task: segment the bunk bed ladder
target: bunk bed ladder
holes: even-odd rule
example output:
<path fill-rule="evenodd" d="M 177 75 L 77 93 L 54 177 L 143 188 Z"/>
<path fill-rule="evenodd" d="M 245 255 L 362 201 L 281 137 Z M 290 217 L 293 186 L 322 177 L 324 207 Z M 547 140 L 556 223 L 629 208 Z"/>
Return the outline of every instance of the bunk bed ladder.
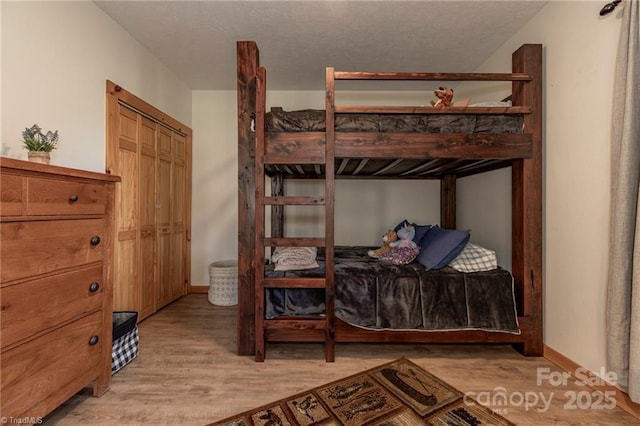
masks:
<path fill-rule="evenodd" d="M 333 214 L 334 165 L 333 144 L 327 141 L 333 141 L 333 125 L 327 132 L 327 139 L 325 155 L 321 162 L 318 158 L 308 159 L 308 163 L 325 165 L 326 171 L 325 196 L 286 196 L 278 194 L 265 195 L 265 167 L 269 162 L 265 149 L 265 144 L 266 73 L 264 68 L 257 68 L 256 84 L 256 113 L 255 188 L 255 254 L 254 258 L 255 294 L 255 361 L 262 362 L 265 358 L 267 334 L 271 332 L 285 333 L 293 339 L 301 341 L 323 341 L 325 345 L 325 357 L 327 362 L 333 362 L 335 357 L 334 345 L 333 294 Z M 278 235 L 265 237 L 265 206 L 287 206 L 285 205 L 314 206 L 325 206 L 325 238 L 295 238 Z M 275 278 L 265 277 L 264 266 L 266 262 L 265 251 L 267 247 L 325 247 L 325 277 L 317 278 Z M 265 319 L 265 292 L 267 288 L 293 289 L 300 288 L 320 288 L 325 290 L 326 304 L 326 312 L 325 316 L 293 317 L 280 317 L 273 319 Z M 293 155 L 291 164 L 299 164 L 306 159 Z M 297 333 L 303 334 L 297 339 L 293 336 Z M 278 161 L 279 166 L 285 164 Z"/>

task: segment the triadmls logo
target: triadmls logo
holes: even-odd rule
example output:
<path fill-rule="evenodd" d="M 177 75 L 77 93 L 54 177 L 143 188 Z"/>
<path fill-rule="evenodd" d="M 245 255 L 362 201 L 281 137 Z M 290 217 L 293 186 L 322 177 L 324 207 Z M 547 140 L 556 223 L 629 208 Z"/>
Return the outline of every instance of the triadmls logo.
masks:
<path fill-rule="evenodd" d="M 534 410 L 538 412 L 546 412 L 557 397 L 562 400 L 564 409 L 573 410 L 580 409 L 609 410 L 616 407 L 616 390 L 600 391 L 586 388 L 600 386 L 615 385 L 619 379 L 615 372 L 608 371 L 604 368 L 600 368 L 597 375 L 582 367 L 577 369 L 573 373 L 553 371 L 546 367 L 537 368 L 536 385 L 541 386 L 549 385 L 555 388 L 566 387 L 571 384 L 583 388 L 579 391 L 573 390 L 545 392 L 541 391 L 510 391 L 504 387 L 498 386 L 490 391 L 472 392 L 466 392 L 464 396 L 464 402 L 470 406 L 474 400 L 483 405 L 491 408 L 498 414 L 507 414 L 510 407 L 523 407 L 525 411 Z"/>

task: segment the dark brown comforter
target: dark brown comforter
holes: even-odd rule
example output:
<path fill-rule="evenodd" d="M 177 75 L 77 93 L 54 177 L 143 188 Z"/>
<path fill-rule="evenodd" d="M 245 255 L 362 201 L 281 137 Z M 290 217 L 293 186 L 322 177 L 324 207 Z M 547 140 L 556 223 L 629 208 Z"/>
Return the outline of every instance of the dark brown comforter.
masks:
<path fill-rule="evenodd" d="M 523 115 L 487 114 L 478 115 L 470 114 L 431 114 L 427 115 L 413 114 L 345 114 L 337 113 L 335 119 L 336 132 L 383 132 L 406 133 L 422 132 L 431 133 L 523 133 Z M 274 132 L 325 132 L 325 110 L 302 110 L 300 111 L 272 111 L 266 114 L 266 130 Z"/>
<path fill-rule="evenodd" d="M 515 309 L 512 276 L 508 271 L 501 269 L 486 272 L 462 273 L 449 268 L 428 271 L 419 263 L 397 266 L 386 264 L 367 256 L 368 247 L 336 247 L 335 258 L 335 296 L 336 316 L 351 325 L 371 329 L 415 329 L 429 331 L 473 329 L 519 333 Z M 324 311 L 324 291 L 320 289 L 267 289 L 265 315 L 269 319 L 282 315 L 322 315 Z M 267 275 L 272 277 L 295 276 L 305 277 L 324 276 L 324 263 L 319 256 L 319 268 L 301 271 L 275 272 L 269 265 L 266 269 Z"/>

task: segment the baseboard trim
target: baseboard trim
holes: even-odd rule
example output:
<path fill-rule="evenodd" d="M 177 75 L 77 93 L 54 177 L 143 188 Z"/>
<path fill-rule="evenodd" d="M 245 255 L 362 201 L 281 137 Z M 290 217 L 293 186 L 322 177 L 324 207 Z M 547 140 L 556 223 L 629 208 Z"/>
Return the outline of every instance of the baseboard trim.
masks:
<path fill-rule="evenodd" d="M 189 285 L 189 294 L 207 294 L 209 289 L 209 286 L 201 285 Z"/>
<path fill-rule="evenodd" d="M 632 401 L 627 394 L 615 386 L 614 385 L 601 385 L 591 386 L 594 390 L 604 392 L 615 392 L 616 405 L 623 410 L 638 419 L 640 419 L 640 404 L 637 404 Z M 573 375 L 579 368 L 581 372 L 586 370 L 586 369 L 574 361 L 550 347 L 544 344 L 543 349 L 543 355 L 546 359 L 567 372 Z M 586 375 L 589 379 L 594 378 L 594 379 L 599 377 L 587 370 Z"/>

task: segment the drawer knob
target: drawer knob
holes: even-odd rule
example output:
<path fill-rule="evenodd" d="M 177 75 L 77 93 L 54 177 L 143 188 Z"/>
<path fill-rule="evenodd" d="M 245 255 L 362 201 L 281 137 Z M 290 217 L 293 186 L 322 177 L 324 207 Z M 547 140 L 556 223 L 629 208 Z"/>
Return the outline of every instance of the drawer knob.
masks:
<path fill-rule="evenodd" d="M 73 203 L 77 201 L 78 201 L 78 196 L 77 194 L 73 194 L 69 197 L 69 201 Z"/>
<path fill-rule="evenodd" d="M 89 341 L 89 345 L 93 346 L 97 344 L 99 341 L 99 337 L 96 335 L 92 335 Z"/>
<path fill-rule="evenodd" d="M 89 289 L 91 291 L 89 292 L 94 292 L 94 293 L 98 291 L 100 287 L 100 286 L 98 282 L 92 282 Z"/>
<path fill-rule="evenodd" d="M 90 241 L 91 245 L 95 246 L 99 245 L 101 240 L 99 236 L 93 236 Z"/>

